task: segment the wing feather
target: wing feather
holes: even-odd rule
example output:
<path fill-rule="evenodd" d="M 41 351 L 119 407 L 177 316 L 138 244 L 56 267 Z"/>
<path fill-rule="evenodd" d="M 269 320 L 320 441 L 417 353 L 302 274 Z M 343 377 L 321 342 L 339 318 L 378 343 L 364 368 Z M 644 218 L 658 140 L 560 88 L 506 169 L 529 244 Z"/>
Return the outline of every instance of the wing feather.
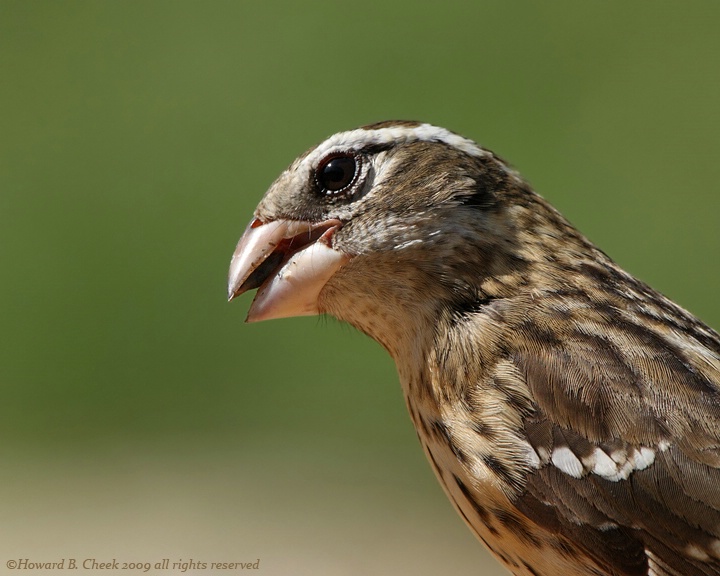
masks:
<path fill-rule="evenodd" d="M 651 296 L 656 306 L 643 305 L 644 314 L 637 314 L 640 304 L 630 301 L 597 307 L 567 304 L 568 295 L 552 297 L 538 303 L 513 331 L 514 338 L 505 344 L 508 356 L 518 369 L 536 402 L 536 411 L 525 420 L 525 432 L 542 465 L 528 476 L 525 492 L 518 498 L 517 507 L 537 523 L 567 535 L 601 563 L 613 559 L 607 567 L 610 574 L 720 574 L 720 337 L 681 309 L 655 293 L 644 292 L 645 301 Z M 561 457 L 569 451 L 582 465 L 581 473 Z M 648 310 L 654 311 L 652 322 L 647 322 Z M 571 309 L 581 310 L 568 317 Z M 656 311 L 662 307 L 664 318 Z"/>

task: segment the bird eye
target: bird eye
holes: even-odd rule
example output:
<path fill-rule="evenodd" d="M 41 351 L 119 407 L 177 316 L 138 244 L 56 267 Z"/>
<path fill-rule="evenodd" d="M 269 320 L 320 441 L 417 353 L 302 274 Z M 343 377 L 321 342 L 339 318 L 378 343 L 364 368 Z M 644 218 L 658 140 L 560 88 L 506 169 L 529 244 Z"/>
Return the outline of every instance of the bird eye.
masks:
<path fill-rule="evenodd" d="M 321 190 L 328 195 L 341 191 L 350 186 L 354 181 L 358 172 L 358 160 L 353 156 L 345 154 L 331 155 L 322 160 L 318 166 L 316 173 L 316 180 Z"/>

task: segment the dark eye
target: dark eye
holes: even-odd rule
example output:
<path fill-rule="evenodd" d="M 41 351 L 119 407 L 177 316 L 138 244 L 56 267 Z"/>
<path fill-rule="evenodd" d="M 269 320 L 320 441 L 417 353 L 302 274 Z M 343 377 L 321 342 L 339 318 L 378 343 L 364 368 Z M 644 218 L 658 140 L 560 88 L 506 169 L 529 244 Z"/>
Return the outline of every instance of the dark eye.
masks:
<path fill-rule="evenodd" d="M 330 156 L 322 160 L 318 166 L 316 173 L 317 182 L 321 190 L 326 194 L 330 194 L 341 191 L 351 185 L 355 180 L 358 170 L 358 162 L 355 157 L 345 154 Z"/>

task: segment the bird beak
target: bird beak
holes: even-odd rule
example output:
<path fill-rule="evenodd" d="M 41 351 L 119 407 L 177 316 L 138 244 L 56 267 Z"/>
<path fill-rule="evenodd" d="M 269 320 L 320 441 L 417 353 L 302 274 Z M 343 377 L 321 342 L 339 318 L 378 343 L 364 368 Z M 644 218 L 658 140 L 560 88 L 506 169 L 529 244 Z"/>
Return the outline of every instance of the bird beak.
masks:
<path fill-rule="evenodd" d="M 333 219 L 320 222 L 309 222 L 286 220 L 278 220 L 267 222 L 254 218 L 248 226 L 238 243 L 230 264 L 228 287 L 229 300 L 251 289 L 259 288 L 248 313 L 246 321 L 251 322 L 287 317 L 319 314 L 318 297 L 328 280 L 351 257 L 332 248 L 332 236 L 342 225 L 341 221 Z"/>

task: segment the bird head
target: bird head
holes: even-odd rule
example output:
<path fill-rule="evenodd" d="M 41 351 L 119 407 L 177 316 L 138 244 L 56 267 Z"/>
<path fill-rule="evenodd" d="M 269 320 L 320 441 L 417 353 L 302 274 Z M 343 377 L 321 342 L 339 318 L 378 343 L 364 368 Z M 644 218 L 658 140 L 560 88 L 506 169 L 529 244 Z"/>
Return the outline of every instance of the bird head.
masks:
<path fill-rule="evenodd" d="M 506 164 L 491 152 L 446 129 L 416 122 L 390 121 L 336 134 L 298 157 L 268 189 L 239 242 L 231 262 L 228 287 L 230 299 L 246 291 L 259 288 L 247 317 L 248 322 L 293 316 L 329 313 L 354 325 L 387 346 L 404 335 L 391 332 L 400 325 L 407 332 L 419 317 L 431 321 L 444 310 L 463 310 L 489 298 L 505 295 L 521 282 L 523 269 L 534 256 L 518 235 L 538 225 L 539 216 L 552 217 L 554 212 Z"/>

